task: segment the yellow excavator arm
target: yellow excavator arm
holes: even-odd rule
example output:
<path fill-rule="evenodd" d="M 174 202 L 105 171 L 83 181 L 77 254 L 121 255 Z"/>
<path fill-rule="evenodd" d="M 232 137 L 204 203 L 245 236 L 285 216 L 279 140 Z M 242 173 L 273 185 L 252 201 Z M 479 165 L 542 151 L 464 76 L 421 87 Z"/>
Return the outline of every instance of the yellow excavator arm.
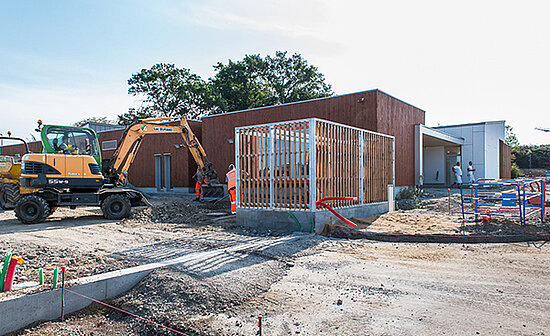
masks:
<path fill-rule="evenodd" d="M 205 176 L 209 185 L 219 184 L 218 175 L 207 158 L 205 150 L 200 143 L 191 129 L 186 119 L 179 119 L 178 125 L 167 125 L 166 122 L 177 121 L 169 118 L 154 118 L 141 120 L 129 126 L 125 131 L 119 145 L 105 169 L 106 175 L 109 179 L 111 183 L 125 185 L 127 182 L 127 173 L 136 156 L 142 141 L 145 136 L 151 134 L 180 134 L 183 140 L 183 144 L 188 148 L 195 161 Z"/>

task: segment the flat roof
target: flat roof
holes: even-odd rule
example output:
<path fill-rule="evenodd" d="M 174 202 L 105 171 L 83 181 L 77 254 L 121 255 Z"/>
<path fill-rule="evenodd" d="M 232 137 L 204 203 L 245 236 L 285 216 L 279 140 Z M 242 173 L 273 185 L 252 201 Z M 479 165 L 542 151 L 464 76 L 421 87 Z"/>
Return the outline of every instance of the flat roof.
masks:
<path fill-rule="evenodd" d="M 455 136 L 442 131 L 437 130 L 433 128 L 426 126 L 422 124 L 417 124 L 415 125 L 420 132 L 420 134 L 428 136 L 436 139 L 455 144 L 463 145 L 464 143 L 464 138 Z"/>
<path fill-rule="evenodd" d="M 350 95 L 354 95 L 363 93 L 376 92 L 380 92 L 390 97 L 403 103 L 425 112 L 425 111 L 413 105 L 391 95 L 377 88 L 378 89 L 374 89 L 344 94 L 325 97 L 317 98 L 306 100 L 275 105 L 254 108 L 242 110 L 232 111 L 218 114 L 210 115 L 202 117 L 202 119 L 206 118 L 219 117 L 230 114 L 242 113 L 250 111 L 257 110 L 266 109 L 275 107 L 292 105 L 322 100 L 342 97 Z"/>
<path fill-rule="evenodd" d="M 430 127 L 435 129 L 440 128 L 459 127 L 467 126 L 484 125 L 490 123 L 505 123 L 505 120 L 498 120 L 496 121 L 489 121 L 472 123 L 458 124 L 450 125 L 436 126 Z"/>

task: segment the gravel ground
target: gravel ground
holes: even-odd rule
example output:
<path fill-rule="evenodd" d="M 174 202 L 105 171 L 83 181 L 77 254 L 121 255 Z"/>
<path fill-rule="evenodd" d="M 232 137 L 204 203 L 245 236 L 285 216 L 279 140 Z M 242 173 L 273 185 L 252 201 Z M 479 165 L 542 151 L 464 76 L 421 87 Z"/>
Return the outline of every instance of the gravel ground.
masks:
<path fill-rule="evenodd" d="M 28 293 L 49 289 L 53 275 L 53 269 L 58 266 L 66 266 L 68 280 L 129 267 L 150 261 L 133 258 L 136 251 L 156 248 L 163 243 L 177 241 L 181 244 L 207 248 L 219 244 L 214 242 L 228 241 L 238 243 L 240 236 L 229 232 L 223 233 L 228 228 L 235 227 L 234 216 L 213 223 L 211 219 L 218 218 L 204 215 L 213 211 L 218 212 L 229 205 L 220 202 L 216 205 L 194 202 L 187 199 L 176 200 L 162 198 L 153 200 L 154 206 L 150 208 L 140 208 L 133 210 L 132 217 L 121 222 L 105 220 L 97 208 L 58 209 L 45 223 L 30 225 L 21 225 L 12 212 L 0 210 L 0 266 L 7 251 L 23 258 L 25 262 L 17 268 L 15 282 L 38 281 L 38 268 L 44 268 L 46 285 L 42 287 L 5 293 L 0 293 L 0 298 L 18 294 L 22 292 Z M 187 216 L 180 217 L 180 211 Z M 165 217 L 171 220 L 161 220 Z M 201 237 L 196 239 L 198 233 Z"/>
<path fill-rule="evenodd" d="M 192 335 L 256 335 L 258 314 L 264 317 L 263 335 L 518 335 L 544 335 L 549 333 L 550 307 L 550 250 L 546 246 L 540 249 L 525 244 L 459 245 L 374 243 L 358 241 L 354 242 L 316 237 L 303 240 L 316 240 L 314 245 L 280 261 L 251 259 L 239 268 L 206 277 L 185 268 L 158 270 L 142 281 L 135 289 L 111 303 Z M 112 311 L 94 308 L 70 317 L 66 323 L 49 322 L 21 332 L 16 335 L 108 335 L 120 333 L 131 335 L 176 335 L 173 333 Z"/>
<path fill-rule="evenodd" d="M 281 244 L 270 233 L 254 234 L 236 226 L 233 216 L 226 216 L 228 206 L 196 203 L 187 200 L 156 199 L 154 208 L 136 211 L 132 218 L 120 222 L 103 220 L 93 209 L 80 209 L 86 213 L 60 212 L 45 224 L 23 226 L 16 223 L 9 212 L 0 213 L 0 244 L 29 260 L 21 275 L 32 274 L 39 265 L 60 263 L 61 256 L 68 256 L 65 263 L 73 262 L 76 274 L 94 274 L 103 265 L 123 267 L 120 263 L 137 264 L 199 251 L 256 241 L 273 242 L 264 247 L 237 253 L 226 253 L 211 259 L 195 260 L 172 267 L 157 270 L 144 279 L 131 291 L 109 303 L 191 335 L 256 335 L 258 314 L 264 316 L 263 335 L 439 335 L 443 334 L 486 335 L 549 335 L 550 305 L 550 252 L 547 245 L 538 248 L 530 244 L 481 244 L 465 246 L 460 244 L 403 244 L 335 239 L 309 235 L 298 235 Z M 65 322 L 45 322 L 22 330 L 12 335 L 176 335 L 171 332 L 128 316 L 94 304 L 90 308 L 69 316 Z M 424 225 L 427 231 L 444 230 L 424 223 L 424 216 L 431 216 L 435 225 L 446 215 L 450 224 L 457 216 L 440 213 L 446 199 L 426 199 L 426 208 L 394 213 L 400 216 L 386 222 L 408 222 L 408 228 Z M 365 227 L 379 225 L 383 228 L 382 222 L 362 223 Z"/>

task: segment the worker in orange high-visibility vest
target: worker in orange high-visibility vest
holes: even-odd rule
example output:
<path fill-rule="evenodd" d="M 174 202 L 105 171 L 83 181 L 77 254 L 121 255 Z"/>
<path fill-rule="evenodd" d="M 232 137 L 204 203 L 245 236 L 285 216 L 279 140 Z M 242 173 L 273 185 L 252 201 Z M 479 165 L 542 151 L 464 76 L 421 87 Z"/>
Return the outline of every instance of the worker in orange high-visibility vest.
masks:
<path fill-rule="evenodd" d="M 228 190 L 230 198 L 231 206 L 231 213 L 234 214 L 236 213 L 236 170 L 233 164 L 231 164 L 228 168 L 230 169 L 229 170 L 226 175 L 226 179 L 228 184 Z"/>
<path fill-rule="evenodd" d="M 195 188 L 196 192 L 196 199 L 194 200 L 201 201 L 203 200 L 203 190 L 202 186 L 203 180 L 203 175 L 199 168 L 197 168 L 197 170 L 195 174 L 193 176 L 196 180 L 196 184 Z"/>

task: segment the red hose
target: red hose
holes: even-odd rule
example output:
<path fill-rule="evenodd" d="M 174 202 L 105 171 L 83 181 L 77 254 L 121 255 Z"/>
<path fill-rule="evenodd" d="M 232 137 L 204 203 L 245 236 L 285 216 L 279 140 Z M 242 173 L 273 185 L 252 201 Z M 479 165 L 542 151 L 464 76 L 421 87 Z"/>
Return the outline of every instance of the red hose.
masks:
<path fill-rule="evenodd" d="M 316 202 L 316 205 L 322 206 L 329 210 L 332 213 L 337 217 L 346 223 L 352 226 L 353 227 L 357 227 L 357 225 L 344 217 L 338 213 L 332 208 L 326 204 L 325 205 L 324 201 L 335 200 L 342 200 L 355 201 L 358 199 L 355 197 L 325 197 Z"/>

